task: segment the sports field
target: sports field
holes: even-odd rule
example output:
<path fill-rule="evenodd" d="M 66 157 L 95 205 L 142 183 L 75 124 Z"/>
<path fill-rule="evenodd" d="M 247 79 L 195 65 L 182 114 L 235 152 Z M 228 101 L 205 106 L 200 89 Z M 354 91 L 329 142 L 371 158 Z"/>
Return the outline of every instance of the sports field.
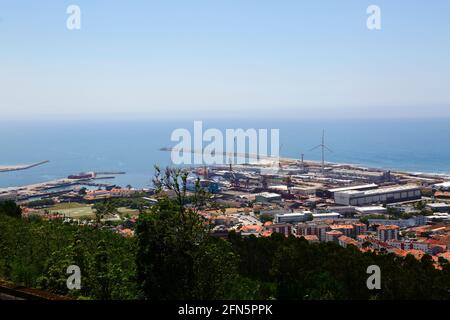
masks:
<path fill-rule="evenodd" d="M 95 219 L 95 212 L 92 207 L 93 206 L 88 204 L 70 203 L 60 203 L 62 204 L 57 204 L 49 209 L 49 213 L 58 213 L 66 216 L 72 218 L 78 218 Z M 137 210 L 136 210 L 123 207 L 117 209 L 120 215 L 125 216 L 123 215 L 135 216 L 139 215 Z"/>
<path fill-rule="evenodd" d="M 50 208 L 49 212 L 52 213 L 58 213 L 71 218 L 86 218 L 93 219 L 95 218 L 95 214 L 93 209 L 91 205 L 74 203 L 65 203 L 61 204 L 58 204 Z"/>

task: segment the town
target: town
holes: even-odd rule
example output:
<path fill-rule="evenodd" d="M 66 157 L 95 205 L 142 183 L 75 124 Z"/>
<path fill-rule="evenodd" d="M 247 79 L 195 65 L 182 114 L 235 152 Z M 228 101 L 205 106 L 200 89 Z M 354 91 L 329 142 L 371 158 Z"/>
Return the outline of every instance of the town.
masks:
<path fill-rule="evenodd" d="M 212 204 L 198 211 L 210 225 L 213 236 L 226 238 L 231 230 L 243 236 L 267 237 L 275 233 L 302 238 L 311 243 L 334 242 L 344 247 L 352 245 L 363 251 L 387 252 L 402 256 L 410 254 L 420 260 L 427 253 L 438 266 L 439 259 L 450 259 L 450 178 L 442 175 L 390 171 L 345 164 L 338 164 L 300 160 L 280 159 L 278 173 L 264 174 L 264 162 L 219 166 L 188 167 L 187 192 L 193 192 L 199 187 L 209 193 Z M 24 216 L 38 215 L 45 219 L 60 219 L 64 223 L 87 225 L 101 223 L 101 227 L 132 238 L 138 214 L 158 201 L 153 189 L 136 189 L 129 186 L 125 188 L 97 181 L 119 173 L 109 172 L 101 173 L 89 172 L 70 176 L 64 179 L 25 187 L 0 189 L 0 199 L 16 200 L 22 207 Z M 99 209 L 106 203 L 113 203 L 108 209 Z"/>

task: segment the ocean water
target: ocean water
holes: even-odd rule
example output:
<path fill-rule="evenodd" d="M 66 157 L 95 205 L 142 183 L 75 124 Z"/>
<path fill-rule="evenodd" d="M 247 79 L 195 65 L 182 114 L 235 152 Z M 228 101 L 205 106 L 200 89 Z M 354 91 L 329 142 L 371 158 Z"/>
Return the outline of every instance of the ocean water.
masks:
<path fill-rule="evenodd" d="M 17 186 L 65 177 L 71 174 L 87 171 L 125 171 L 126 175 L 119 175 L 109 182 L 124 186 L 129 184 L 135 187 L 150 187 L 154 164 L 165 166 L 171 164 L 170 153 L 159 151 L 161 147 L 174 146 L 175 142 L 170 142 L 170 135 L 174 129 L 183 128 L 193 131 L 193 121 L 163 121 L 149 120 L 109 121 L 81 120 L 67 121 L 5 122 L 0 120 L 0 165 L 32 163 L 48 159 L 50 163 L 24 171 L 8 172 L 0 173 L 0 187 Z M 360 164 L 366 166 L 417 172 L 450 173 L 450 119 L 382 120 L 375 119 L 357 120 L 318 120 L 295 121 L 269 120 L 210 120 L 202 122 L 204 129 L 215 128 L 222 130 L 229 128 L 280 129 L 281 156 L 299 158 L 303 152 L 306 160 L 320 160 L 321 156 L 320 150 L 309 151 L 321 142 L 322 129 L 326 129 L 326 143 L 333 152 L 326 152 L 326 161 Z"/>

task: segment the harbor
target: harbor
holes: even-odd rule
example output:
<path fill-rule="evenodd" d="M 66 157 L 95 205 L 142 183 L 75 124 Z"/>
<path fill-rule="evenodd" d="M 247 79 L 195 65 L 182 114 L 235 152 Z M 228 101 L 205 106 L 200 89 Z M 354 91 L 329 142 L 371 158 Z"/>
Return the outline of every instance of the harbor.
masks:
<path fill-rule="evenodd" d="M 57 179 L 39 183 L 16 187 L 0 188 L 0 200 L 8 200 L 23 201 L 39 199 L 49 197 L 57 196 L 72 192 L 83 187 L 100 188 L 105 188 L 112 187 L 114 184 L 105 182 L 105 180 L 113 180 L 117 174 L 126 174 L 123 172 L 88 172 L 86 173 L 81 173 L 74 175 L 70 175 L 66 178 Z M 103 174 L 108 173 L 108 176 Z"/>

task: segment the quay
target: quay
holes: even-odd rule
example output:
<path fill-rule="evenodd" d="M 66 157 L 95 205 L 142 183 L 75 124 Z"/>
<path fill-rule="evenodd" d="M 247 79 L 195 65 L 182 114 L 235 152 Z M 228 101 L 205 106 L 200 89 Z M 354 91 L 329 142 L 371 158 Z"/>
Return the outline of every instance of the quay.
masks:
<path fill-rule="evenodd" d="M 80 178 L 73 178 L 73 176 L 69 176 L 68 178 L 57 179 L 40 183 L 16 187 L 0 188 L 0 200 L 18 200 L 23 201 L 32 198 L 53 196 L 71 191 L 74 189 L 60 191 L 57 189 L 68 188 L 82 185 L 94 187 L 108 187 L 112 184 L 98 182 L 99 180 L 114 179 L 114 176 L 98 176 L 94 172 L 86 176 L 80 176 Z"/>

